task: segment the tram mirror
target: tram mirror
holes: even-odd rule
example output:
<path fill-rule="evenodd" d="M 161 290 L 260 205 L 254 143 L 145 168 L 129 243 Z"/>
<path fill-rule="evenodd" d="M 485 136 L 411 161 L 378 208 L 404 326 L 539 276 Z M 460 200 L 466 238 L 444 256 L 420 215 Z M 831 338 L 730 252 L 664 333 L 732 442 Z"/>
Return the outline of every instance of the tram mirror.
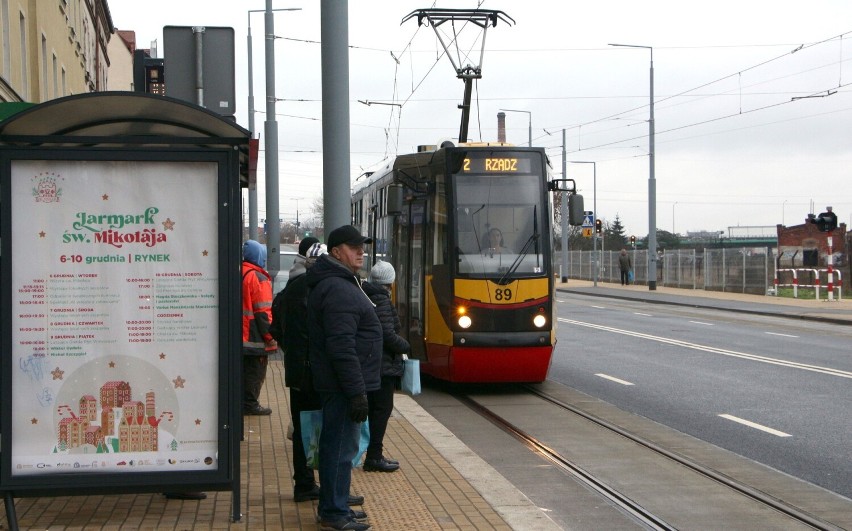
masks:
<path fill-rule="evenodd" d="M 575 194 L 568 196 L 568 204 L 569 224 L 572 226 L 582 226 L 584 218 L 584 203 L 582 195 Z"/>
<path fill-rule="evenodd" d="M 402 213 L 403 209 L 403 186 L 398 184 L 393 184 L 388 186 L 387 201 L 387 213 L 391 215 L 398 215 Z"/>

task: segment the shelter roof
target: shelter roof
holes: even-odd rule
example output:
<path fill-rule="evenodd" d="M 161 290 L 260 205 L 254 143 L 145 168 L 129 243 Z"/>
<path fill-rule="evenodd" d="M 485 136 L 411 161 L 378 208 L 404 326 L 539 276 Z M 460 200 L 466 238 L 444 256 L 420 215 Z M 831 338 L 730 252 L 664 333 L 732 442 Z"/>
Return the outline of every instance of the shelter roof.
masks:
<path fill-rule="evenodd" d="M 195 104 L 173 98 L 145 93 L 116 91 L 87 93 L 55 99 L 25 109 L 0 122 L 0 145 L 45 145 L 67 147 L 81 146 L 136 147 L 191 145 L 210 147 L 237 146 L 240 151 L 240 178 L 243 185 L 248 183 L 251 156 L 256 157 L 256 150 L 249 150 L 251 132 L 237 125 L 234 121 Z"/>

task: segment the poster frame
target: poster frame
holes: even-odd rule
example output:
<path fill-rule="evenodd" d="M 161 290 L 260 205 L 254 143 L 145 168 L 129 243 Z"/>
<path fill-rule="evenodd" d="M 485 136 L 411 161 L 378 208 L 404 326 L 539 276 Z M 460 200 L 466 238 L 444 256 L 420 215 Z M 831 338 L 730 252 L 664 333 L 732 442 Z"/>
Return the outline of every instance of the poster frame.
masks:
<path fill-rule="evenodd" d="M 241 369 L 240 298 L 239 268 L 241 255 L 239 153 L 236 147 L 181 146 L 177 147 L 106 147 L 74 148 L 31 146 L 1 146 L 0 151 L 0 205 L 5 205 L 0 211 L 0 490 L 15 497 L 140 493 L 182 490 L 232 491 L 239 498 L 241 419 L 240 380 Z M 11 440 L 16 427 L 12 421 L 14 397 L 12 392 L 14 349 L 12 333 L 14 323 L 12 273 L 14 241 L 11 201 L 12 163 L 19 160 L 32 161 L 114 161 L 146 163 L 180 162 L 211 162 L 217 164 L 216 197 L 218 257 L 218 291 L 219 303 L 217 324 L 218 352 L 209 354 L 218 365 L 217 400 L 218 425 L 217 434 L 218 465 L 215 470 L 190 470 L 144 472 L 129 468 L 120 472 L 86 473 L 65 472 L 54 474 L 25 476 L 12 474 Z"/>

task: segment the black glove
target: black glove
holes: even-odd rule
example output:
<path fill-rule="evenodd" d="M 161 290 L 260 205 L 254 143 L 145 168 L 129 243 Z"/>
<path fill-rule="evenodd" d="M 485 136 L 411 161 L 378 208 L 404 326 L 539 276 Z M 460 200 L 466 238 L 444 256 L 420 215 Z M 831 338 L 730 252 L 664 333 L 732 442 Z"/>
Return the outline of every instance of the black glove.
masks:
<path fill-rule="evenodd" d="M 349 412 L 351 420 L 356 423 L 364 422 L 368 416 L 368 400 L 366 395 L 362 394 L 350 398 Z"/>

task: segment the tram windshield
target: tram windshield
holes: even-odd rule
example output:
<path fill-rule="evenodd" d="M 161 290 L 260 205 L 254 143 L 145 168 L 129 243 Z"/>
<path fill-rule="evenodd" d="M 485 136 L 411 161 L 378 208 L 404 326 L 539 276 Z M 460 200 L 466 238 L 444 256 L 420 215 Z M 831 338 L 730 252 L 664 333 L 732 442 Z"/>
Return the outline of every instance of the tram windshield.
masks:
<path fill-rule="evenodd" d="M 518 167 L 525 171 L 514 173 L 475 171 L 485 166 L 474 163 L 466 165 L 473 170 L 456 173 L 453 180 L 455 203 L 456 258 L 459 275 L 474 278 L 490 278 L 500 281 L 508 281 L 514 278 L 545 275 L 543 219 L 547 209 L 542 204 L 543 177 L 529 166 L 536 162 L 534 158 L 519 159 Z"/>

